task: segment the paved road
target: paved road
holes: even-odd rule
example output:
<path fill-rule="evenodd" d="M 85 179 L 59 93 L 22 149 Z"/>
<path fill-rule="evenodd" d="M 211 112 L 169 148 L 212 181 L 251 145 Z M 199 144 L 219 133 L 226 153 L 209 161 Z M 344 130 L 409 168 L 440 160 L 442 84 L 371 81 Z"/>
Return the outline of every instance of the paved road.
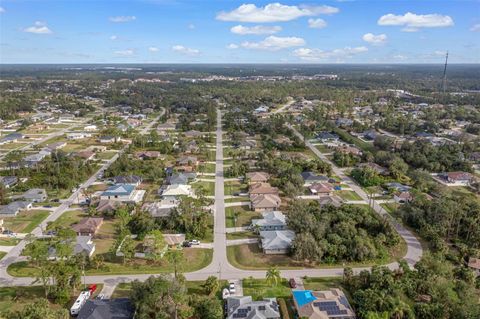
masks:
<path fill-rule="evenodd" d="M 419 261 L 423 253 L 423 250 L 419 241 L 410 231 L 394 220 L 380 204 L 381 202 L 377 200 L 372 200 L 372 207 L 377 214 L 390 220 L 394 226 L 396 230 L 405 241 L 408 248 L 406 256 L 404 258 L 412 268 L 415 263 Z M 315 147 L 310 142 L 305 140 L 306 146 L 318 157 L 332 166 L 333 173 L 341 178 L 342 183 L 346 184 L 365 201 L 369 203 L 369 198 L 368 194 L 340 169 Z M 290 129 L 301 139 L 304 140 L 304 137 L 293 127 L 289 125 Z"/>
<path fill-rule="evenodd" d="M 249 277 L 260 278 L 265 278 L 266 271 L 262 270 L 241 270 L 234 267 L 228 262 L 227 255 L 227 245 L 225 219 L 223 162 L 223 149 L 222 144 L 223 140 L 221 124 L 221 112 L 219 109 L 217 117 L 216 146 L 215 196 L 214 219 L 214 241 L 213 245 L 214 249 L 212 261 L 210 265 L 198 271 L 184 274 L 187 280 L 203 280 L 212 275 L 224 280 L 229 280 L 240 279 Z M 325 277 L 342 276 L 343 272 L 343 267 L 337 268 L 309 269 L 281 270 L 282 277 L 289 278 L 297 278 L 305 276 L 314 277 Z M 422 249 L 420 244 L 416 238 L 407 230 L 404 227 L 393 221 L 397 230 L 406 241 L 408 245 L 408 251 L 405 257 L 410 266 L 419 260 L 422 254 Z M 109 286 L 114 286 L 123 282 L 130 282 L 134 280 L 144 281 L 152 275 L 150 274 L 140 274 L 138 275 L 110 275 L 86 276 L 86 283 L 108 283 Z M 5 272 L 5 265 L 2 260 L 0 263 L 0 286 L 24 286 L 31 285 L 34 279 L 32 278 L 20 278 L 12 277 Z M 333 165 L 332 166 L 335 173 L 344 179 L 347 184 L 363 198 L 366 199 L 367 197 L 365 192 Z M 377 203 L 374 206 L 375 211 L 381 215 L 387 214 Z M 318 156 L 322 158 L 322 154 L 310 144 L 306 144 Z M 394 262 L 384 266 L 392 269 L 398 268 L 398 263 Z M 363 270 L 369 270 L 369 267 L 358 267 L 353 270 L 357 273 Z"/>

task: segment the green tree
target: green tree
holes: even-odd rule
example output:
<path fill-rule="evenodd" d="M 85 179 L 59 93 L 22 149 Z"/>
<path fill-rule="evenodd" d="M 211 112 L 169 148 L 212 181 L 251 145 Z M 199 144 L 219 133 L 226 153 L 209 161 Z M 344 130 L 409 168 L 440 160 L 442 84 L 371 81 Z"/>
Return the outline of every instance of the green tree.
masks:
<path fill-rule="evenodd" d="M 206 280 L 203 286 L 206 292 L 209 296 L 215 295 L 219 289 L 220 288 L 220 284 L 217 277 L 213 276 L 209 276 Z"/>
<path fill-rule="evenodd" d="M 279 269 L 277 267 L 272 266 L 267 270 L 266 277 L 266 282 L 272 286 L 277 286 L 281 279 L 281 277 Z"/>
<path fill-rule="evenodd" d="M 33 303 L 28 304 L 21 309 L 16 311 L 11 311 L 6 314 L 6 319 L 67 319 L 70 317 L 67 309 L 52 309 L 46 299 L 41 299 Z"/>
<path fill-rule="evenodd" d="M 172 266 L 173 264 L 174 270 L 174 274 L 175 278 L 178 278 L 178 274 L 180 270 L 180 268 L 183 263 L 185 258 L 184 257 L 183 251 L 178 249 L 174 249 L 176 250 L 172 250 L 168 251 L 166 255 L 167 259 Z"/>

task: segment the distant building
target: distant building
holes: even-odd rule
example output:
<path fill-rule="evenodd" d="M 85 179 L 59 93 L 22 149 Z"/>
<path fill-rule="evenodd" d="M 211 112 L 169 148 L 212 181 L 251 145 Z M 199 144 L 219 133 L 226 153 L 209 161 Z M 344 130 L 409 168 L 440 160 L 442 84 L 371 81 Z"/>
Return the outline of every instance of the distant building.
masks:
<path fill-rule="evenodd" d="M 10 143 L 14 143 L 21 139 L 23 139 L 23 134 L 19 133 L 12 133 L 0 138 L 0 145 L 2 145 Z"/>
<path fill-rule="evenodd" d="M 440 174 L 440 177 L 444 179 L 447 183 L 451 183 L 453 184 L 466 186 L 470 184 L 473 180 L 473 175 L 467 172 L 446 172 L 448 173 L 444 173 Z"/>
<path fill-rule="evenodd" d="M 130 184 L 116 184 L 118 185 L 111 186 L 105 191 L 101 194 L 100 199 L 103 200 L 114 200 L 123 202 L 128 203 L 137 203 L 141 202 L 145 194 L 145 190 L 135 190 L 135 186 Z"/>
<path fill-rule="evenodd" d="M 15 176 L 0 176 L 0 184 L 2 184 L 5 188 L 9 188 L 15 186 L 18 182 L 18 178 Z"/>
<path fill-rule="evenodd" d="M 251 202 L 251 206 L 253 210 L 258 212 L 271 211 L 278 210 L 281 204 L 281 200 L 280 197 L 276 194 L 251 194 L 250 197 Z"/>
<path fill-rule="evenodd" d="M 8 204 L 9 205 L 0 206 L 0 217 L 4 218 L 7 217 L 13 217 L 17 216 L 18 213 L 24 210 L 28 210 L 32 208 L 32 203 L 28 201 L 15 201 Z"/>
<path fill-rule="evenodd" d="M 35 188 L 27 191 L 22 195 L 20 196 L 24 199 L 28 201 L 35 202 L 42 202 L 46 201 L 47 197 L 47 193 L 45 189 Z"/>
<path fill-rule="evenodd" d="M 476 274 L 478 276 L 480 276 L 480 258 L 472 258 L 472 256 L 469 260 L 468 265 L 469 268 L 473 270 Z"/>
<path fill-rule="evenodd" d="M 302 177 L 306 186 L 309 186 L 316 183 L 327 182 L 329 181 L 329 178 L 325 176 L 322 175 L 318 175 L 313 172 L 309 171 L 306 171 L 301 173 L 301 177 Z"/>
<path fill-rule="evenodd" d="M 253 301 L 252 296 L 237 296 L 233 297 L 228 297 L 226 303 L 226 318 L 229 319 L 245 318 L 246 319 L 280 319 L 281 317 L 279 307 L 277 303 L 275 298 L 265 298 L 259 301 Z"/>
<path fill-rule="evenodd" d="M 81 220 L 77 223 L 73 225 L 72 224 L 72 229 L 76 232 L 78 236 L 91 236 L 95 234 L 101 226 L 103 222 L 103 218 L 97 217 L 86 217 Z"/>
<path fill-rule="evenodd" d="M 343 292 L 339 289 L 336 288 L 324 291 L 298 290 L 293 290 L 292 293 L 295 307 L 300 318 L 317 319 L 355 319 L 356 317 L 354 312 Z"/>
<path fill-rule="evenodd" d="M 249 184 L 264 183 L 268 182 L 270 176 L 268 173 L 264 172 L 250 172 L 246 174 L 246 178 Z"/>
<path fill-rule="evenodd" d="M 114 183 L 117 184 L 124 184 L 138 186 L 141 184 L 142 180 L 143 179 L 139 176 L 133 175 L 128 175 L 124 176 L 117 176 L 113 178 Z"/>

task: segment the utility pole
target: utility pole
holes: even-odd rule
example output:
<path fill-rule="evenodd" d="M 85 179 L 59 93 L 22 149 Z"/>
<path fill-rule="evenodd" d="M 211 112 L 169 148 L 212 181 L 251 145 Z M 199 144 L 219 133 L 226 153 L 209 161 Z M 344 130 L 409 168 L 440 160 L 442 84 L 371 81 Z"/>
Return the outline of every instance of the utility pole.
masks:
<path fill-rule="evenodd" d="M 448 57 L 448 52 L 447 50 L 446 55 L 444 68 L 443 77 L 443 81 L 442 83 L 443 91 L 444 95 L 446 93 L 447 77 L 446 73 L 447 69 Z"/>

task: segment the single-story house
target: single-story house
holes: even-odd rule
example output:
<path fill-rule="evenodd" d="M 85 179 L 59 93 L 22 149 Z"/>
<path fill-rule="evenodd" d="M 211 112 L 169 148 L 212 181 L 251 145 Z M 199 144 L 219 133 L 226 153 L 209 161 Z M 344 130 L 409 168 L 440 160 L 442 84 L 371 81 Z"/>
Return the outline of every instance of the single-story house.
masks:
<path fill-rule="evenodd" d="M 113 136 L 104 136 L 100 137 L 98 141 L 101 143 L 112 143 L 116 142 L 117 138 Z"/>
<path fill-rule="evenodd" d="M 18 213 L 23 210 L 28 210 L 32 208 L 32 202 L 28 201 L 15 201 L 8 204 L 9 205 L 0 206 L 0 217 L 4 218 L 7 217 L 13 217 L 17 216 Z"/>
<path fill-rule="evenodd" d="M 339 136 L 337 134 L 328 132 L 320 132 L 316 135 L 317 137 L 317 139 L 323 142 L 328 142 L 337 141 L 339 140 Z"/>
<path fill-rule="evenodd" d="M 115 211 L 124 204 L 121 203 L 123 202 L 112 200 L 100 200 L 96 208 L 96 211 L 100 213 L 110 213 Z"/>
<path fill-rule="evenodd" d="M 328 183 L 315 183 L 309 186 L 309 188 L 311 194 L 316 195 L 331 195 L 334 189 L 332 185 Z"/>
<path fill-rule="evenodd" d="M 327 196 L 319 196 L 321 197 L 317 200 L 321 207 L 329 205 L 331 205 L 335 207 L 339 207 L 342 205 L 343 201 L 340 197 L 333 195 L 329 195 Z"/>
<path fill-rule="evenodd" d="M 93 135 L 89 133 L 77 132 L 71 132 L 73 133 L 69 133 L 66 135 L 67 139 L 72 140 L 76 140 L 80 139 L 89 138 Z"/>
<path fill-rule="evenodd" d="M 198 165 L 198 161 L 197 157 L 193 156 L 184 156 L 177 160 L 177 165 L 187 165 L 196 166 Z"/>
<path fill-rule="evenodd" d="M 252 296 L 232 296 L 227 298 L 226 303 L 226 318 L 229 319 L 243 318 L 260 319 L 279 319 L 281 318 L 279 306 L 277 303 L 275 298 L 265 298 L 262 300 L 257 301 L 253 301 Z"/>
<path fill-rule="evenodd" d="M 246 174 L 246 180 L 247 180 L 249 184 L 264 183 L 268 182 L 270 176 L 271 175 L 265 172 L 250 172 Z"/>
<path fill-rule="evenodd" d="M 18 182 L 18 178 L 15 176 L 0 176 L 0 184 L 2 184 L 5 188 L 9 188 L 15 186 Z"/>
<path fill-rule="evenodd" d="M 178 173 L 168 176 L 166 182 L 166 183 L 170 185 L 187 185 L 189 181 L 194 181 L 196 178 L 196 173 L 193 172 L 189 173 L 184 173 L 180 172 L 182 173 Z"/>
<path fill-rule="evenodd" d="M 400 204 L 410 202 L 413 198 L 412 194 L 408 191 L 404 191 L 406 192 L 401 192 L 397 194 L 394 195 L 394 198 L 395 202 Z"/>
<path fill-rule="evenodd" d="M 186 239 L 186 238 L 185 234 L 163 234 L 164 239 L 169 249 L 172 249 L 180 247 Z"/>
<path fill-rule="evenodd" d="M 400 183 L 396 182 L 389 182 L 391 183 L 386 183 L 385 186 L 390 189 L 392 189 L 398 192 L 408 192 L 411 188 L 410 186 L 404 185 Z"/>
<path fill-rule="evenodd" d="M 170 216 L 173 209 L 177 206 L 178 206 L 178 201 L 174 200 L 171 201 L 167 200 L 163 200 L 159 202 L 156 202 L 144 203 L 141 208 L 143 212 L 144 211 L 148 212 L 152 217 L 157 218 L 163 218 L 168 217 Z"/>
<path fill-rule="evenodd" d="M 95 245 L 92 240 L 92 236 L 77 236 L 76 239 L 75 245 L 73 251 L 75 256 L 76 255 L 83 254 L 86 256 L 91 257 L 95 251 Z"/>
<path fill-rule="evenodd" d="M 282 212 L 278 211 L 271 211 L 262 213 L 263 219 L 252 219 L 250 228 L 254 230 L 264 231 L 279 230 L 283 230 L 287 228 L 286 220 L 286 216 Z"/>
<path fill-rule="evenodd" d="M 157 130 L 160 131 L 165 131 L 174 130 L 176 129 L 176 125 L 173 123 L 165 122 L 167 123 L 162 123 L 157 126 Z"/>
<path fill-rule="evenodd" d="M 161 154 L 159 151 L 142 151 L 140 152 L 136 152 L 135 155 L 138 158 L 143 160 L 154 159 L 160 158 Z"/>
<path fill-rule="evenodd" d="M 124 202 L 138 203 L 142 200 L 145 194 L 145 190 L 135 190 L 135 185 L 125 184 L 118 184 L 116 185 L 110 186 L 107 190 L 102 193 L 100 197 L 101 200 L 114 200 Z"/>
<path fill-rule="evenodd" d="M 275 231 L 260 231 L 261 241 L 260 246 L 265 254 L 286 254 L 289 252 L 292 242 L 295 237 L 295 233 L 291 230 L 277 230 Z"/>
<path fill-rule="evenodd" d="M 372 162 L 367 162 L 369 163 L 362 163 L 358 165 L 356 165 L 360 168 L 365 168 L 367 167 L 375 171 L 377 174 L 382 175 L 388 175 L 389 173 L 388 169 L 377 164 Z"/>
<path fill-rule="evenodd" d="M 273 187 L 268 183 L 256 183 L 250 185 L 249 190 L 250 195 L 267 194 L 272 194 L 277 195 L 280 193 L 279 192 L 278 188 L 274 187 Z"/>
<path fill-rule="evenodd" d="M 91 299 L 86 302 L 81 309 L 76 319 L 133 319 L 135 311 L 133 303 L 127 298 L 120 298 L 116 299 Z"/>
<path fill-rule="evenodd" d="M 123 184 L 132 185 L 136 186 L 136 187 L 140 185 L 142 181 L 142 179 L 140 176 L 132 175 L 129 175 L 125 176 L 117 176 L 113 178 L 114 183 L 117 184 Z"/>
<path fill-rule="evenodd" d="M 448 173 L 444 173 L 440 174 L 441 179 L 442 178 L 448 183 L 449 183 L 468 186 L 473 180 L 473 175 L 467 172 L 446 172 Z"/>
<path fill-rule="evenodd" d="M 103 218 L 99 217 L 86 217 L 81 220 L 77 223 L 73 225 L 72 224 L 72 229 L 76 232 L 78 236 L 91 236 L 95 234 L 101 226 L 103 222 Z"/>
<path fill-rule="evenodd" d="M 249 150 L 255 148 L 257 146 L 257 142 L 254 140 L 243 140 L 238 144 L 238 148 L 244 150 Z"/>
<path fill-rule="evenodd" d="M 328 176 L 318 175 L 313 172 L 309 171 L 306 171 L 301 173 L 301 177 L 303 178 L 305 186 L 306 185 L 307 186 L 311 185 L 315 183 L 328 182 L 329 180 Z"/>
<path fill-rule="evenodd" d="M 292 290 L 294 305 L 300 318 L 317 319 L 333 319 L 337 318 L 348 319 L 355 319 L 356 316 L 345 295 L 339 288 L 334 288 L 324 291 L 298 290 Z"/>
<path fill-rule="evenodd" d="M 19 140 L 24 138 L 23 134 L 19 133 L 12 133 L 0 138 L 0 145 L 17 142 Z"/>
<path fill-rule="evenodd" d="M 34 188 L 27 191 L 22 195 L 20 196 L 24 199 L 28 201 L 35 202 L 42 202 L 46 201 L 47 197 L 47 193 L 45 189 L 35 188 Z"/>
<path fill-rule="evenodd" d="M 75 156 L 79 157 L 85 160 L 93 160 L 95 156 L 95 153 L 90 151 L 87 151 L 83 150 L 85 151 L 80 151 L 75 153 Z"/>
<path fill-rule="evenodd" d="M 161 194 L 162 199 L 175 199 L 179 197 L 180 196 L 191 196 L 193 195 L 193 191 L 190 185 L 176 184 L 174 185 L 169 185 L 165 188 L 162 187 L 159 191 Z"/>
<path fill-rule="evenodd" d="M 281 204 L 281 200 L 279 196 L 275 194 L 252 194 L 254 195 L 250 195 L 251 205 L 251 206 L 253 210 L 258 212 L 271 211 L 278 210 Z"/>

